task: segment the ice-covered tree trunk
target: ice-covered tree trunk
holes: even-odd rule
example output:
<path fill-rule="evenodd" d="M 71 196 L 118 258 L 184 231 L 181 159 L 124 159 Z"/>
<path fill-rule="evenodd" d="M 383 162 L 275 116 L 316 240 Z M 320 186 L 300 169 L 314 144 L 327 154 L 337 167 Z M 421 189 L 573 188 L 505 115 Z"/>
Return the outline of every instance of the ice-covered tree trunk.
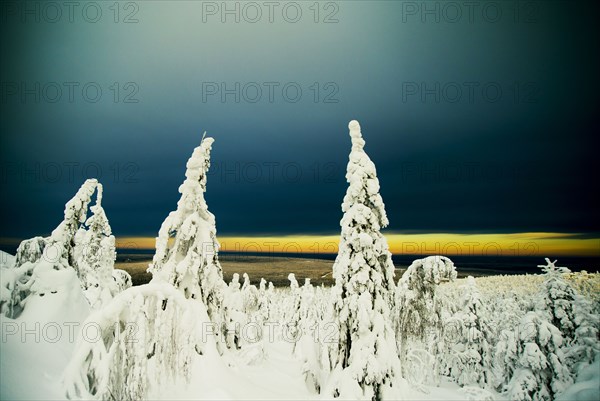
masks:
<path fill-rule="evenodd" d="M 208 209 L 204 196 L 206 190 L 207 172 L 210 166 L 210 152 L 214 139 L 204 137 L 199 147 L 195 148 L 186 165 L 186 178 L 179 188 L 180 198 L 176 210 L 170 213 L 161 226 L 156 242 L 156 252 L 149 270 L 154 276 L 153 280 L 161 280 L 169 283 L 180 289 L 186 298 L 201 299 L 206 306 L 212 322 L 220 328 L 227 322 L 223 305 L 223 299 L 226 286 L 218 258 L 219 244 L 216 237 L 216 228 L 215 217 Z M 222 335 L 220 329 L 215 335 Z"/>
<path fill-rule="evenodd" d="M 394 333 L 390 320 L 394 299 L 394 268 L 386 239 L 380 232 L 388 223 L 383 201 L 379 193 L 379 183 L 374 164 L 363 149 L 365 144 L 358 121 L 351 121 L 349 125 L 352 147 L 347 168 L 346 179 L 349 184 L 342 206 L 341 235 L 338 255 L 333 267 L 333 274 L 336 282 L 333 289 L 334 307 L 334 319 L 339 328 L 339 341 L 333 355 L 334 375 L 330 390 L 333 396 L 381 399 L 385 387 L 400 374 Z"/>

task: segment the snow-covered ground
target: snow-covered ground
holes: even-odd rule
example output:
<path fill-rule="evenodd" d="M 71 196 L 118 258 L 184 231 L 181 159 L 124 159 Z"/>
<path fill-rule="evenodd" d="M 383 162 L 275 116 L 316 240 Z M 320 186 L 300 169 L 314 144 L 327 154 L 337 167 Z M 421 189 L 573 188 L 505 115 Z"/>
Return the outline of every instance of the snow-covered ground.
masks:
<path fill-rule="evenodd" d="M 0 322 L 2 329 L 2 341 L 0 357 L 1 372 L 0 389 L 1 398 L 8 400 L 14 399 L 33 400 L 61 399 L 65 398 L 61 385 L 62 374 L 72 354 L 83 320 L 90 314 L 90 308 L 80 288 L 78 279 L 74 270 L 53 271 L 45 273 L 37 283 L 41 284 L 34 290 L 36 295 L 28 298 L 24 311 L 16 320 L 0 315 Z"/>
<path fill-rule="evenodd" d="M 37 283 L 44 283 L 35 289 L 36 296 L 30 296 L 22 314 L 16 319 L 0 316 L 2 327 L 2 351 L 0 355 L 0 389 L 1 399 L 13 400 L 67 399 L 64 384 L 64 373 L 78 342 L 84 337 L 89 341 L 98 341 L 96 325 L 88 325 L 86 335 L 80 332 L 92 312 L 73 270 L 47 272 Z M 298 350 L 292 336 L 283 334 L 284 328 L 278 324 L 289 319 L 288 308 L 294 290 L 283 288 L 271 290 L 269 297 L 273 324 L 264 332 L 262 341 L 244 343 L 239 350 L 231 350 L 221 357 L 217 352 L 194 359 L 190 383 L 180 380 L 162 382 L 160 386 L 152 386 L 147 393 L 148 399 L 221 399 L 242 400 L 271 399 L 275 400 L 292 399 L 303 400 L 328 398 L 307 385 L 305 359 Z M 490 389 L 484 390 L 477 386 L 460 386 L 450 377 L 440 377 L 439 382 L 409 386 L 402 382 L 404 398 L 412 400 L 447 400 L 488 399 L 505 400 L 507 396 Z M 497 282 L 512 283 L 511 287 L 523 300 L 534 299 L 532 287 L 538 286 L 541 275 L 485 277 L 474 279 L 486 299 L 499 299 L 505 288 Z M 582 369 L 576 383 L 569 387 L 559 399 L 564 400 L 598 400 L 600 372 L 598 358 L 595 363 Z M 460 296 L 466 279 L 440 284 L 439 291 L 448 299 Z M 311 302 L 323 309 L 330 289 L 317 287 Z M 242 309 L 246 290 L 239 288 L 237 292 Z M 588 274 L 588 281 L 598 284 L 599 274 Z M 303 287 L 296 289 L 302 295 Z"/>

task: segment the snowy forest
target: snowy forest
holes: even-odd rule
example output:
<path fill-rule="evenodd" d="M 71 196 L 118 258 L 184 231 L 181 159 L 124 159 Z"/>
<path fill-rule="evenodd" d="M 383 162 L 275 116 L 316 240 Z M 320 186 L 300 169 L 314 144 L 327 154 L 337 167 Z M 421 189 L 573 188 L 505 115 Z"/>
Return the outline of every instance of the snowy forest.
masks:
<path fill-rule="evenodd" d="M 180 200 L 158 230 L 154 255 L 148 270 L 154 278 L 147 284 L 134 286 L 128 273 L 115 267 L 116 247 L 109 220 L 102 206 L 103 184 L 89 178 L 66 204 L 63 219 L 48 237 L 35 237 L 21 242 L 14 256 L 2 253 L 0 282 L 2 399 L 86 399 L 109 400 L 184 399 L 502 400 L 531 401 L 600 399 L 600 273 L 573 272 L 552 259 L 540 259 L 539 274 L 457 278 L 458 266 L 448 257 L 435 255 L 416 260 L 398 278 L 383 229 L 389 225 L 375 166 L 365 151 L 365 142 L 358 121 L 349 122 L 351 145 L 345 178 L 348 185 L 343 201 L 338 257 L 332 265 L 334 286 L 314 286 L 298 272 L 289 275 L 289 287 L 277 287 L 258 276 L 251 279 L 242 270 L 227 284 L 220 264 L 216 217 L 209 210 L 205 197 L 213 138 L 204 137 L 187 162 L 184 182 L 179 186 Z"/>

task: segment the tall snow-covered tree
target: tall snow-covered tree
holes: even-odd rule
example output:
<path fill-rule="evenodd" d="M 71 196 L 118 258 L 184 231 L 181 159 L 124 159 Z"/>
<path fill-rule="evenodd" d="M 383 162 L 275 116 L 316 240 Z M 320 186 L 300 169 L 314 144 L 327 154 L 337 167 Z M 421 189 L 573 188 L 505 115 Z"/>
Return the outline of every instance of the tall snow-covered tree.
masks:
<path fill-rule="evenodd" d="M 387 242 L 380 230 L 389 224 L 382 199 L 375 166 L 364 150 L 365 142 L 362 137 L 360 125 L 357 121 L 351 121 L 349 127 L 352 147 L 347 168 L 346 179 L 349 184 L 342 206 L 341 235 L 338 255 L 333 267 L 335 285 L 333 289 L 334 317 L 339 329 L 339 341 L 333 353 L 334 371 L 330 391 L 333 396 L 380 399 L 394 378 L 400 375 L 394 332 L 390 320 L 394 299 L 394 267 Z"/>
<path fill-rule="evenodd" d="M 74 251 L 82 287 L 88 300 L 93 307 L 98 307 L 112 297 L 119 290 L 113 276 L 114 264 L 116 256 L 115 238 L 112 234 L 111 228 L 101 203 L 103 190 L 102 184 L 98 183 L 96 202 L 90 209 L 92 214 L 85 223 L 87 229 L 83 226 L 76 232 Z"/>
<path fill-rule="evenodd" d="M 203 196 L 212 138 L 205 138 L 187 163 L 186 179 L 180 187 L 181 198 L 176 211 L 171 213 L 163 224 L 156 242 L 157 247 L 151 270 L 154 277 L 149 284 L 129 288 L 115 297 L 105 306 L 89 317 L 86 324 L 94 324 L 101 329 L 102 341 L 79 341 L 65 374 L 65 390 L 69 398 L 123 399 L 130 400 L 144 399 L 159 389 L 162 381 L 169 380 L 178 384 L 189 382 L 195 361 L 199 358 L 209 358 L 208 366 L 220 363 L 214 338 L 209 335 L 210 323 L 223 322 L 221 311 L 221 289 L 225 286 L 217 256 L 218 244 L 215 237 L 214 216 L 208 212 Z M 212 316 L 209 316 L 205 302 L 212 306 Z M 121 331 L 130 329 L 135 332 L 124 335 Z M 171 247 L 168 240 L 171 236 L 175 237 Z"/>
<path fill-rule="evenodd" d="M 196 147 L 186 165 L 185 180 L 179 188 L 180 197 L 176 210 L 170 213 L 161 226 L 156 242 L 156 252 L 149 270 L 152 274 L 180 289 L 186 298 L 201 299 L 207 308 L 209 316 L 218 328 L 216 335 L 222 335 L 221 331 L 227 322 L 223 305 L 223 298 L 226 287 L 218 257 L 219 244 L 216 237 L 216 226 L 215 217 L 208 209 L 204 196 L 206 190 L 207 172 L 210 166 L 210 153 L 214 139 L 204 137 L 200 146 Z M 217 344 L 223 343 L 218 339 Z"/>

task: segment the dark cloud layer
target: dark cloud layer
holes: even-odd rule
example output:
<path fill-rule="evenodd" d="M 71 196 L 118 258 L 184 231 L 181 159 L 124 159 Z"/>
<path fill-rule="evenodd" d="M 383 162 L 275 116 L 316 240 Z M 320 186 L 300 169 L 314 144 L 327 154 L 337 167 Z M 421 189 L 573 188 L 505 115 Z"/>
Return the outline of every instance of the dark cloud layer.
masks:
<path fill-rule="evenodd" d="M 206 197 L 217 218 L 219 234 L 336 233 L 341 215 L 340 206 L 346 187 L 344 176 L 350 144 L 346 125 L 351 118 L 360 120 L 369 155 L 376 163 L 392 230 L 428 232 L 498 232 L 543 231 L 590 233 L 598 232 L 600 198 L 596 189 L 600 168 L 597 107 L 599 66 L 595 28 L 596 2 L 529 2 L 535 7 L 514 11 L 514 2 L 500 2 L 501 14 L 497 21 L 482 1 L 469 21 L 468 9 L 462 9 L 462 19 L 454 24 L 443 2 L 427 2 L 439 8 L 439 21 L 418 9 L 423 2 L 379 2 L 355 1 L 320 10 L 317 23 L 308 3 L 300 2 L 303 18 L 291 24 L 292 14 L 273 14 L 274 21 L 249 22 L 251 10 L 240 9 L 240 23 L 209 13 L 200 2 L 138 2 L 136 9 L 122 9 L 117 19 L 106 3 L 100 3 L 103 18 L 92 24 L 75 11 L 74 21 L 47 22 L 48 15 L 19 14 L 23 10 L 3 9 L 1 44 L 2 116 L 1 120 L 2 158 L 1 237 L 25 237 L 49 232 L 60 220 L 64 204 L 87 176 L 98 176 L 105 187 L 105 208 L 116 235 L 154 235 L 168 212 L 175 208 L 187 158 L 205 130 L 214 137 L 213 164 Z M 134 12 L 137 23 L 123 23 L 122 18 Z M 103 94 L 93 103 L 98 86 Z M 322 22 L 327 15 L 339 22 Z"/>

